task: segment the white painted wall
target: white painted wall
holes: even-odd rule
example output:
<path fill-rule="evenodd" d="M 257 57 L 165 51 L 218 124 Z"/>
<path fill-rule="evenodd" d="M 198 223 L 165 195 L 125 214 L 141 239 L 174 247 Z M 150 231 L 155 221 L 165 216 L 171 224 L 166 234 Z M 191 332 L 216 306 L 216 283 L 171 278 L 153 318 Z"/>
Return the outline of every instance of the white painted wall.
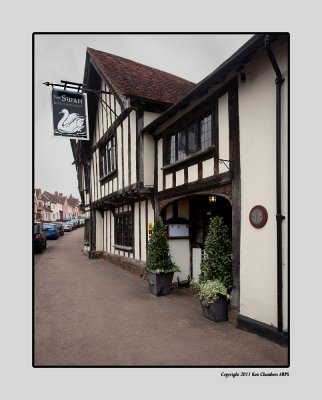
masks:
<path fill-rule="evenodd" d="M 165 188 L 168 189 L 173 187 L 173 178 L 172 174 L 168 174 L 167 176 L 166 174 L 165 181 Z"/>
<path fill-rule="evenodd" d="M 190 246 L 189 239 L 169 239 L 168 241 L 170 249 L 171 256 L 174 263 L 180 267 L 181 271 L 175 273 L 173 278 L 173 282 L 177 282 L 178 275 L 181 281 L 186 280 L 188 275 L 190 276 Z"/>
<path fill-rule="evenodd" d="M 214 159 L 212 158 L 207 160 L 202 163 L 203 167 L 203 178 L 206 178 L 214 175 Z"/>
<path fill-rule="evenodd" d="M 266 55 L 263 51 L 261 56 L 247 66 L 245 72 L 247 79 L 245 83 L 239 85 L 240 150 L 241 162 L 241 238 L 240 261 L 240 314 L 277 327 L 277 295 L 276 250 L 276 211 L 275 160 L 275 73 Z M 255 204 L 263 205 L 268 210 L 268 222 L 262 229 L 255 229 L 249 222 L 249 212 Z M 279 53 L 277 51 L 276 57 L 283 73 L 286 67 L 286 52 L 285 58 L 277 57 Z M 287 114 L 286 99 L 284 94 L 284 131 L 286 128 Z M 284 193 L 287 189 L 287 182 L 284 180 Z M 285 199 L 283 214 L 287 212 Z M 284 159 L 285 169 L 287 164 Z M 286 228 L 287 221 L 283 224 Z M 288 90 L 285 85 L 284 90 Z"/>
<path fill-rule="evenodd" d="M 222 96 L 218 100 L 218 118 L 219 140 L 219 159 L 229 160 L 229 126 L 228 103 L 228 93 Z M 227 168 L 224 163 L 219 163 L 219 173 L 227 172 Z M 227 166 L 230 164 L 226 162 Z"/>
<path fill-rule="evenodd" d="M 96 223 L 96 251 L 103 251 L 103 218 L 100 212 L 99 211 L 95 211 Z"/>
<path fill-rule="evenodd" d="M 136 112 L 132 111 L 129 116 L 131 133 L 131 182 L 129 183 L 136 183 L 137 178 L 136 173 L 136 167 L 137 169 L 136 162 L 136 139 L 137 135 L 136 130 Z"/>
<path fill-rule="evenodd" d="M 126 118 L 123 123 L 122 125 L 123 127 L 123 137 L 124 157 L 124 187 L 130 186 L 129 185 L 129 162 L 130 162 L 129 158 L 128 139 L 128 119 Z"/>
<path fill-rule="evenodd" d="M 192 182 L 198 180 L 198 165 L 195 165 L 188 167 L 188 182 Z"/>
<path fill-rule="evenodd" d="M 153 186 L 154 184 L 154 140 L 152 136 L 152 135 L 145 134 L 143 138 L 143 147 L 144 155 L 143 159 L 144 169 L 144 185 L 148 185 Z"/>
<path fill-rule="evenodd" d="M 176 186 L 179 186 L 184 184 L 184 170 L 180 170 L 176 172 Z"/>

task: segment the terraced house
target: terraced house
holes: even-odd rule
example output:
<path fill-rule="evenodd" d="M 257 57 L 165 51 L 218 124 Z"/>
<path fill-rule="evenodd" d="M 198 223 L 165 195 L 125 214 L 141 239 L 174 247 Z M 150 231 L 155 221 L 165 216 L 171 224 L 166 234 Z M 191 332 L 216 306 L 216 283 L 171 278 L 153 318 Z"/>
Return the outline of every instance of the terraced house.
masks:
<path fill-rule="evenodd" d="M 232 56 L 196 85 L 164 72 L 116 56 L 91 49 L 87 49 L 84 82 L 88 88 L 100 90 L 100 95 L 88 94 L 88 109 L 90 129 L 90 142 L 78 141 L 72 143 L 82 199 L 88 217 L 85 247 L 91 256 L 102 256 L 140 271 L 144 267 L 149 233 L 155 221 L 161 218 L 168 226 L 168 239 L 174 260 L 182 269 L 173 279 L 185 280 L 198 276 L 210 217 L 221 215 L 231 230 L 233 284 L 232 303 L 239 311 L 238 321 L 241 326 L 263 332 L 279 340 L 286 340 L 288 335 L 288 244 L 289 204 L 288 179 L 288 152 L 289 34 L 259 34 L 254 36 Z"/>

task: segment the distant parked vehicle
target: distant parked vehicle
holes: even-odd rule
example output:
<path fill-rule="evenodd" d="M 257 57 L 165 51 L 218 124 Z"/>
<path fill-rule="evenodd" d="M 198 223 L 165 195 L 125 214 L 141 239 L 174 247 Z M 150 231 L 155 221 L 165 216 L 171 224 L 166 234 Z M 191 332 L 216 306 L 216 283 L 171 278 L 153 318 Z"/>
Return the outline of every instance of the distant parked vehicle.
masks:
<path fill-rule="evenodd" d="M 46 234 L 44 230 L 43 224 L 40 222 L 34 222 L 34 233 L 33 238 L 34 250 L 41 253 L 47 246 L 47 239 Z"/>
<path fill-rule="evenodd" d="M 66 222 L 62 222 L 63 227 L 64 231 L 68 232 L 72 231 L 74 227 L 73 224 L 74 223 Z"/>
<path fill-rule="evenodd" d="M 57 222 L 57 221 L 53 223 L 58 227 L 58 229 L 61 237 L 62 236 L 64 235 L 64 228 L 62 222 Z"/>
<path fill-rule="evenodd" d="M 45 223 L 43 224 L 44 230 L 46 234 L 47 239 L 52 239 L 57 240 L 60 236 L 59 230 L 57 226 L 53 223 Z"/>
<path fill-rule="evenodd" d="M 75 228 L 79 227 L 80 225 L 79 220 L 75 218 L 71 219 L 70 222 L 72 222 L 74 224 Z"/>
<path fill-rule="evenodd" d="M 79 222 L 80 226 L 84 226 L 85 224 L 85 219 L 83 218 L 79 218 Z"/>

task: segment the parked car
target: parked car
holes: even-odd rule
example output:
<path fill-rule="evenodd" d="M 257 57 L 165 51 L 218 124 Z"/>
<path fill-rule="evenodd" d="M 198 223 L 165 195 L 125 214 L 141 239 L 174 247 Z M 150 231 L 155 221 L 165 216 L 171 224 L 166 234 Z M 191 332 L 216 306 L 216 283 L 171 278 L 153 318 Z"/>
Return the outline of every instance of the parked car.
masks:
<path fill-rule="evenodd" d="M 39 252 L 41 253 L 47 246 L 47 239 L 46 234 L 44 230 L 43 224 L 40 222 L 34 222 L 34 232 L 33 237 L 34 251 Z"/>
<path fill-rule="evenodd" d="M 85 219 L 83 218 L 79 218 L 79 220 L 80 226 L 84 226 L 85 224 Z"/>
<path fill-rule="evenodd" d="M 62 236 L 64 235 L 64 228 L 62 222 L 57 222 L 57 221 L 53 223 L 58 227 L 58 229 L 61 237 Z"/>
<path fill-rule="evenodd" d="M 70 222 L 72 222 L 74 224 L 75 228 L 79 227 L 80 226 L 79 221 L 78 219 L 74 218 L 75 219 L 71 219 Z"/>
<path fill-rule="evenodd" d="M 73 223 L 69 222 L 62 222 L 63 227 L 64 231 L 70 232 L 71 231 L 74 229 Z"/>
<path fill-rule="evenodd" d="M 52 239 L 57 240 L 60 236 L 59 230 L 57 226 L 53 223 L 44 223 L 43 226 L 46 233 L 47 240 L 48 239 Z"/>

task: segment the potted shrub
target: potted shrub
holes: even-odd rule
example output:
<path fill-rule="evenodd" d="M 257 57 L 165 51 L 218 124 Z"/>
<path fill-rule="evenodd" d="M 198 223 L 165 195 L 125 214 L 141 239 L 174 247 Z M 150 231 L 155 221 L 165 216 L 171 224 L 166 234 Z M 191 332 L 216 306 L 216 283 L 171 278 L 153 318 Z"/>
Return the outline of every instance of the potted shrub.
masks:
<path fill-rule="evenodd" d="M 213 280 L 209 280 L 203 283 L 198 283 L 200 282 L 194 280 L 192 283 L 192 286 L 197 289 L 198 295 L 204 316 L 209 319 L 215 322 L 228 321 L 228 300 L 230 297 L 224 284 L 218 279 Z"/>
<path fill-rule="evenodd" d="M 228 228 L 221 217 L 216 216 L 210 219 L 209 232 L 205 241 L 204 257 L 201 263 L 199 279 L 194 281 L 192 286 L 197 289 L 198 294 L 204 315 L 208 318 L 216 322 L 228 320 L 228 302 L 230 298 L 230 294 L 232 282 L 231 253 L 231 241 L 228 232 Z"/>
<path fill-rule="evenodd" d="M 157 220 L 154 226 L 149 240 L 148 247 L 146 266 L 145 268 L 148 274 L 148 279 L 150 291 L 153 295 L 157 296 L 166 295 L 170 293 L 174 272 L 179 272 L 180 270 L 178 266 L 172 261 L 169 246 L 167 239 L 167 227 Z"/>

